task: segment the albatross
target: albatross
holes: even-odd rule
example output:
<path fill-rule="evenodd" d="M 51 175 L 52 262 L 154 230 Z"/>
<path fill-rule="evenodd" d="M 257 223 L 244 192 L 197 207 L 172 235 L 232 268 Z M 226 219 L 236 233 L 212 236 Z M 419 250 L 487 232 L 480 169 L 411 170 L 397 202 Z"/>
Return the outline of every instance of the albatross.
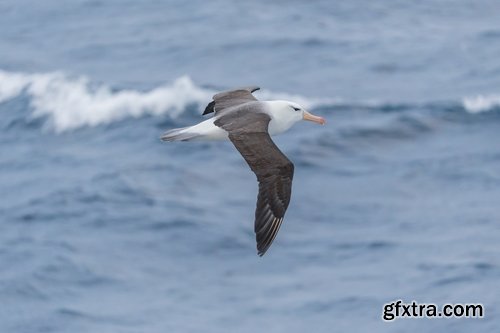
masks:
<path fill-rule="evenodd" d="M 296 103 L 282 100 L 270 101 L 260 101 L 255 98 L 252 93 L 261 88 L 254 86 L 250 86 L 227 91 L 216 94 L 204 110 L 203 116 L 214 112 L 214 116 L 193 126 L 169 130 L 160 137 L 164 141 L 228 140 L 233 143 L 257 177 L 259 188 L 255 214 L 254 228 L 256 239 L 258 256 L 264 255 L 274 240 L 280 228 L 290 201 L 294 169 L 294 165 L 280 150 L 272 140 L 271 136 L 285 132 L 302 119 L 323 125 L 326 121 L 321 117 L 313 115 Z"/>

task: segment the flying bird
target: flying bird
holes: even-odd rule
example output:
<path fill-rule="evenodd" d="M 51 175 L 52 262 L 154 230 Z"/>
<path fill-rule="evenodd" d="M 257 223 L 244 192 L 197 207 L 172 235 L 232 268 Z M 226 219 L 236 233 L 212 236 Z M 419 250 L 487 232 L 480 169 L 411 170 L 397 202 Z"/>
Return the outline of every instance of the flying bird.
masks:
<path fill-rule="evenodd" d="M 206 107 L 203 115 L 214 113 L 213 117 L 193 126 L 169 130 L 160 137 L 164 141 L 230 140 L 243 157 L 252 171 L 256 174 L 259 185 L 259 190 L 255 214 L 254 229 L 256 236 L 258 256 L 264 255 L 274 240 L 280 228 L 290 201 L 294 169 L 294 165 L 280 150 L 272 140 L 271 136 L 285 132 L 300 120 L 307 120 L 323 125 L 326 121 L 321 117 L 311 114 L 298 104 L 288 101 L 259 101 L 251 94 L 260 87 L 245 87 L 219 93 L 213 96 L 213 100 Z"/>

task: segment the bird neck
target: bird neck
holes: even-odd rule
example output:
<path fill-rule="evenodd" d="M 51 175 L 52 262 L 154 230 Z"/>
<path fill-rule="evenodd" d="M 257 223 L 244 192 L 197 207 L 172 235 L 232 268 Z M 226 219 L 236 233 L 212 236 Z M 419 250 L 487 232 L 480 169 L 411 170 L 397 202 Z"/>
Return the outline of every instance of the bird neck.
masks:
<path fill-rule="evenodd" d="M 300 118 L 290 110 L 290 108 L 285 101 L 268 101 L 267 104 L 268 107 L 267 110 L 271 118 L 268 129 L 269 135 L 275 135 L 280 134 L 286 131 L 292 127 Z"/>

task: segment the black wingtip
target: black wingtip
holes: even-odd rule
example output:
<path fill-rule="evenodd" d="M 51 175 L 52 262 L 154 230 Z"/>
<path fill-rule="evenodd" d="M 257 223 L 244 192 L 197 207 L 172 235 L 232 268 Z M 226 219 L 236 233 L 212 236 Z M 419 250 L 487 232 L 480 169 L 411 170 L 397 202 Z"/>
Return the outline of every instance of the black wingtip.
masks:
<path fill-rule="evenodd" d="M 215 101 L 213 101 L 209 103 L 206 107 L 202 115 L 207 115 L 205 114 L 213 113 L 214 111 Z"/>
<path fill-rule="evenodd" d="M 269 247 L 270 243 L 268 246 L 262 247 L 257 247 L 257 254 L 259 257 L 263 257 L 266 253 L 270 246 Z"/>

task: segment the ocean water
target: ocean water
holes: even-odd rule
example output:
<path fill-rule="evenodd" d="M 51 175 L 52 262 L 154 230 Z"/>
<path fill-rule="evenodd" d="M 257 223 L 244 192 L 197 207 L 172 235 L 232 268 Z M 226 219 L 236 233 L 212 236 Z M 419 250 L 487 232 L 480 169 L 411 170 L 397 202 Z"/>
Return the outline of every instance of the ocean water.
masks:
<path fill-rule="evenodd" d="M 367 332 L 499 332 L 500 328 L 500 28 L 499 1 L 273 1 L 67 1 L 0 0 L 0 332 Z M 264 258 L 256 256 L 253 223 L 257 186 L 254 175 L 230 143 L 161 143 L 159 137 L 164 130 L 200 122 L 202 110 L 216 91 L 244 85 L 260 85 L 257 98 L 295 100 L 328 120 L 324 127 L 302 122 L 274 140 L 296 165 L 291 204 L 277 239 Z M 424 303 L 483 303 L 485 318 L 398 319 L 390 323 L 382 320 L 383 305 L 399 299 Z"/>

